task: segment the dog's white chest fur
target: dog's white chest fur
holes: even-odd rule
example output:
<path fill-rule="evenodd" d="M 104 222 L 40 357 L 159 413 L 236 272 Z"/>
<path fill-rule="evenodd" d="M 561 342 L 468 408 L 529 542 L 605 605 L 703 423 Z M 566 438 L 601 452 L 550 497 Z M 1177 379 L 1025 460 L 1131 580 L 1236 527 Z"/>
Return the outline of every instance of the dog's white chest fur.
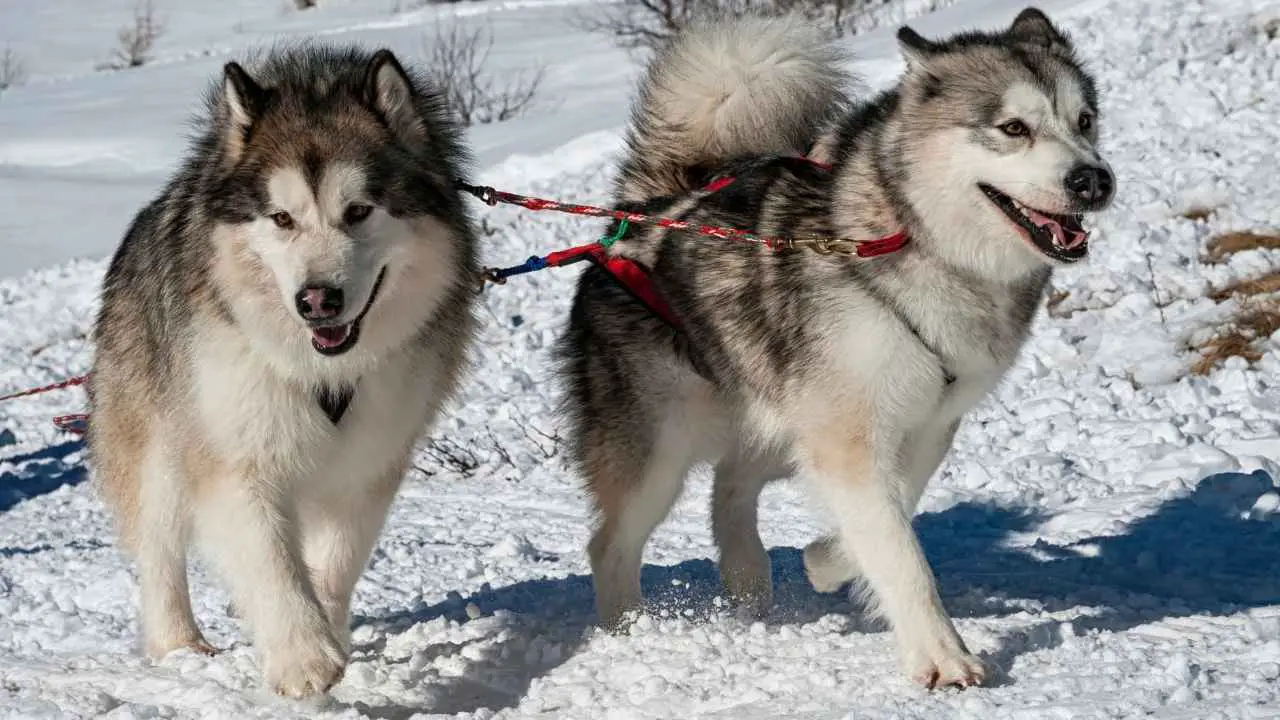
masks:
<path fill-rule="evenodd" d="M 372 372 L 351 384 L 351 401 L 336 424 L 319 402 L 315 386 L 282 377 L 266 362 L 256 356 L 247 343 L 233 331 L 225 330 L 196 341 L 200 346 L 195 365 L 194 399 L 203 436 L 219 458 L 319 491 L 324 485 L 380 476 L 391 468 L 378 465 L 400 458 L 407 445 L 420 432 L 432 408 L 429 392 L 435 372 L 423 372 L 422 358 L 411 359 L 407 354 L 387 358 Z"/>

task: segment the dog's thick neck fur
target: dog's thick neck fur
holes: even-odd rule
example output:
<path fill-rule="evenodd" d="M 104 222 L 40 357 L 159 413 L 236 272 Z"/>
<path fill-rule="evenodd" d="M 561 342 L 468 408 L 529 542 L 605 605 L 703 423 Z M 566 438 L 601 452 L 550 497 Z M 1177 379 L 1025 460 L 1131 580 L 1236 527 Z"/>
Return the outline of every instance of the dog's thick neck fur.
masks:
<path fill-rule="evenodd" d="M 1019 247 L 1015 238 L 990 238 L 983 244 L 994 247 L 991 253 L 965 256 L 949 247 L 960 236 L 977 232 L 971 227 L 931 227 L 915 207 L 905 188 L 912 180 L 913 169 L 895 141 L 903 132 L 901 89 L 895 87 L 857 109 L 824 133 L 813 146 L 811 158 L 832 165 L 832 177 L 826 191 L 829 204 L 822 229 L 833 236 L 858 240 L 873 239 L 904 230 L 912 240 L 901 252 L 899 257 L 912 259 L 907 265 L 920 264 L 979 283 L 1038 293 L 1046 286 L 1053 269 Z M 970 189 L 976 201 L 982 201 L 974 187 Z"/>
<path fill-rule="evenodd" d="M 791 257 L 756 255 L 756 260 L 808 286 L 837 292 L 848 283 L 872 292 L 939 359 L 945 375 L 965 374 L 967 366 L 979 372 L 990 362 L 1002 367 L 1010 363 L 1025 339 L 1051 276 L 1051 268 L 1018 245 L 1022 240 L 1012 236 L 977 239 L 995 249 L 988 255 L 960 259 L 948 246 L 968 231 L 967 245 L 974 245 L 975 229 L 950 228 L 955 237 L 928 225 L 904 188 L 913 181 L 911 166 L 889 150 L 903 122 L 899 92 L 893 89 L 850 112 L 821 134 L 810 150 L 809 158 L 832 165 L 829 172 L 801 165 L 778 164 L 762 159 L 730 164 L 743 188 L 758 186 L 766 199 L 747 212 L 733 209 L 737 202 L 731 193 L 708 195 L 704 200 L 742 221 L 755 214 L 753 229 L 786 237 L 812 236 L 872 240 L 904 229 L 911 241 L 898 252 L 870 259 L 818 255 L 804 250 L 790 251 Z M 652 245 L 637 247 L 629 241 L 637 256 L 664 266 Z M 929 302 L 926 297 L 947 296 L 949 303 Z M 659 278 L 667 292 L 682 292 Z"/>

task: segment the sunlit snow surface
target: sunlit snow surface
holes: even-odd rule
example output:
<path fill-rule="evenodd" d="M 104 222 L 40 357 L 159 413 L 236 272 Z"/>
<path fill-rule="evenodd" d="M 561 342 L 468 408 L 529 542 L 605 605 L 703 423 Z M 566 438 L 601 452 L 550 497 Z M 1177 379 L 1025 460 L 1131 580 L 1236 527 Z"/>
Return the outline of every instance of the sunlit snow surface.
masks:
<path fill-rule="evenodd" d="M 1253 368 L 1234 362 L 1204 378 L 1186 378 L 1188 340 L 1229 310 L 1204 298 L 1209 290 L 1280 264 L 1280 253 L 1247 252 L 1220 266 L 1201 263 L 1201 247 L 1216 231 L 1280 228 L 1280 43 L 1263 29 L 1277 5 L 1245 0 L 1061 1 L 1040 4 L 1069 30 L 1102 84 L 1104 145 L 1121 183 L 1117 207 L 1098 222 L 1089 263 L 1058 273 L 1054 289 L 1068 293 L 1054 317 L 1042 314 L 1022 360 L 996 394 L 967 420 L 916 521 L 948 607 L 971 648 L 1000 670 L 991 688 L 928 693 L 898 671 L 890 636 L 843 597 L 814 594 L 805 581 L 797 550 L 822 530 L 795 485 L 779 484 L 763 496 L 762 531 L 773 558 L 778 602 L 767 623 L 741 622 L 719 601 L 704 476 L 698 476 L 646 550 L 645 585 L 654 612 L 628 637 L 595 632 L 585 545 L 591 527 L 587 500 L 556 445 L 558 388 L 549 375 L 549 348 L 565 318 L 576 270 L 538 272 L 486 292 L 476 366 L 456 404 L 433 431 L 473 453 L 479 467 L 463 475 L 424 451 L 407 481 L 356 595 L 355 657 L 330 701 L 317 705 L 276 700 L 262 689 L 251 649 L 226 610 L 227 596 L 198 566 L 193 573 L 195 608 L 209 640 L 226 651 L 212 659 L 179 653 L 153 665 L 138 653 L 134 572 L 115 547 L 106 514 L 85 478 L 81 445 L 51 427 L 49 416 L 80 409 L 79 389 L 0 405 L 0 718 L 231 718 L 448 716 L 575 719 L 708 718 L 1259 718 L 1280 716 L 1280 438 L 1280 336 Z M 133 8 L 129 0 L 0 0 L 0 48 L 9 42 L 28 59 L 31 81 L 0 96 L 0 394 L 84 371 L 92 350 L 86 342 L 104 262 L 132 215 L 175 165 L 200 93 L 226 60 L 256 43 L 320 33 L 420 56 L 437 7 L 394 13 L 392 1 L 337 2 L 300 15 L 282 1 L 160 2 L 169 24 L 153 65 L 129 72 L 96 72 Z M 604 203 L 636 68 L 633 58 L 570 23 L 583 6 L 548 2 L 494 2 L 443 7 L 495 28 L 494 68 L 546 65 L 545 101 L 524 118 L 472 132 L 480 179 L 503 190 Z M 486 241 L 485 261 L 505 264 L 596 237 L 599 222 L 499 208 L 480 211 L 496 233 Z M 1011 0 L 963 0 L 914 23 L 925 34 L 1007 23 L 1023 5 Z M 891 25 L 856 40 L 860 68 L 874 87 L 898 72 Z M 1180 217 L 1196 204 L 1218 207 L 1204 223 Z"/>

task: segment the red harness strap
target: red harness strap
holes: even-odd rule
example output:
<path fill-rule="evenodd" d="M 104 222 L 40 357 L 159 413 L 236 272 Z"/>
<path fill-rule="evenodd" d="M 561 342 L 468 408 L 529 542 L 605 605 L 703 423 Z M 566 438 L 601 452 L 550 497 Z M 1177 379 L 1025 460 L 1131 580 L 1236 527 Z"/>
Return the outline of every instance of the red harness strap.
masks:
<path fill-rule="evenodd" d="M 905 231 L 899 231 L 881 238 L 857 242 L 855 252 L 858 257 L 867 258 L 894 253 L 902 249 L 909 241 L 909 237 Z M 736 177 L 731 175 L 718 176 L 700 189 L 705 193 L 715 193 L 731 185 L 736 181 Z M 827 172 L 833 169 L 832 165 L 804 156 L 787 156 L 779 159 L 787 163 L 803 163 Z"/>
<path fill-rule="evenodd" d="M 606 256 L 602 246 L 593 258 L 597 264 L 601 266 L 638 300 L 675 329 L 679 329 L 680 325 L 671 309 L 662 299 L 655 290 L 648 271 L 635 261 L 621 256 Z"/>
<path fill-rule="evenodd" d="M 680 326 L 674 313 L 655 290 L 648 270 L 636 261 L 620 256 L 610 256 L 602 243 L 588 245 L 550 254 L 546 258 L 549 265 L 567 264 L 582 259 L 589 259 L 607 272 L 625 289 L 640 302 L 675 329 L 679 330 Z M 909 237 L 903 230 L 884 237 L 858 243 L 855 252 L 858 257 L 867 258 L 896 252 L 908 243 Z M 700 189 L 707 193 L 715 193 L 733 184 L 736 180 L 736 176 L 726 175 L 715 178 Z M 831 165 L 801 156 L 790 159 L 795 161 L 804 162 L 825 171 L 831 171 Z"/>
<path fill-rule="evenodd" d="M 859 257 L 866 258 L 893 253 L 903 248 L 909 242 L 909 237 L 905 231 L 900 231 L 878 239 L 858 242 L 855 253 Z"/>
<path fill-rule="evenodd" d="M 674 313 L 655 290 L 648 271 L 639 263 L 629 258 L 608 255 L 606 247 L 598 242 L 547 254 L 545 258 L 547 266 L 562 266 L 585 260 L 592 262 L 610 274 L 615 281 L 652 312 L 674 328 L 679 329 L 679 324 Z"/>

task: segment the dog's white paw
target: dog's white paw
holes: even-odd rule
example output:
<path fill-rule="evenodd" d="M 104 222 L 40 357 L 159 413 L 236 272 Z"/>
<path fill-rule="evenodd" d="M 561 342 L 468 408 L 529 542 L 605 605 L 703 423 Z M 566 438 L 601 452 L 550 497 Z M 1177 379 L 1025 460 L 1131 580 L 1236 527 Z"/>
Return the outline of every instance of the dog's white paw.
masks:
<path fill-rule="evenodd" d="M 185 623 L 180 623 L 178 627 L 169 629 L 163 632 L 153 631 L 147 633 L 145 643 L 146 654 L 153 660 L 159 660 L 173 652 L 181 650 L 189 650 L 196 653 L 208 656 L 217 655 L 217 650 L 208 643 L 198 629 Z"/>
<path fill-rule="evenodd" d="M 293 635 L 290 641 L 279 643 L 265 649 L 263 653 L 264 678 L 266 685 L 279 695 L 294 698 L 301 698 L 327 693 L 342 677 L 345 670 L 347 655 L 342 645 L 326 628 L 326 632 Z"/>
<path fill-rule="evenodd" d="M 987 669 L 979 658 L 962 650 L 938 652 L 917 658 L 908 663 L 907 670 L 911 678 L 916 682 L 930 689 L 956 686 L 963 688 L 982 685 L 986 681 Z"/>

